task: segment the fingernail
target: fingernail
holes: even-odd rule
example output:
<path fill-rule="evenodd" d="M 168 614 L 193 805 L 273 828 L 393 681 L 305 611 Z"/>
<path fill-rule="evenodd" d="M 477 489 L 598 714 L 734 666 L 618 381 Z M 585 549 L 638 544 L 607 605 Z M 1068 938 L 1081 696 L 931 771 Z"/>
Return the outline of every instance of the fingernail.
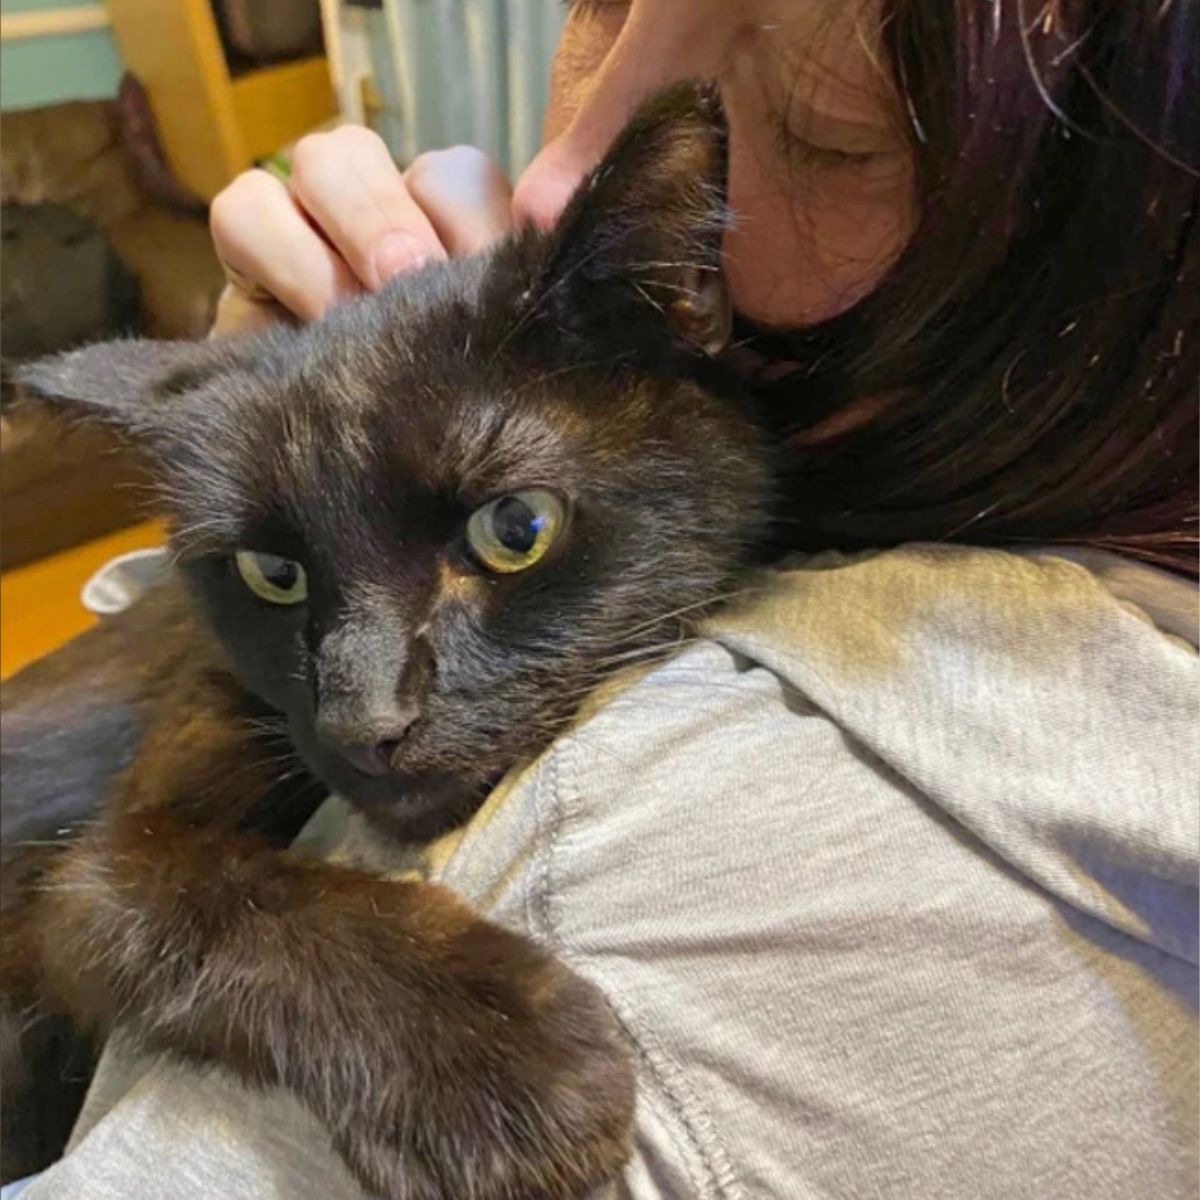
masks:
<path fill-rule="evenodd" d="M 372 258 L 377 288 L 396 275 L 418 269 L 428 261 L 430 256 L 422 241 L 413 235 L 405 232 L 395 231 L 384 236 L 375 246 Z"/>

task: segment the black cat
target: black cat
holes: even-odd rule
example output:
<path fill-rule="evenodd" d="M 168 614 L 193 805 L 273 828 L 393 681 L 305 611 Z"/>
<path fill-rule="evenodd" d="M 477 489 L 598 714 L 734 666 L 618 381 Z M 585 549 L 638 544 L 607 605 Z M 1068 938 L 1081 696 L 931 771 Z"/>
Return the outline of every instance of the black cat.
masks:
<path fill-rule="evenodd" d="M 45 810 L 64 834 L 43 845 L 8 845 L 3 924 L 6 1069 L 12 1078 L 63 1026 L 124 1027 L 158 1049 L 227 1066 L 249 1082 L 284 1084 L 317 1112 L 363 1185 L 388 1197 L 575 1197 L 616 1170 L 629 1152 L 633 1068 L 602 998 L 540 948 L 481 919 L 440 886 L 388 882 L 282 850 L 319 795 L 312 777 L 348 798 L 385 834 L 420 841 L 469 816 L 501 773 L 538 755 L 603 679 L 637 657 L 663 652 L 728 588 L 765 538 L 770 506 L 770 456 L 750 405 L 710 356 L 726 343 L 731 318 L 720 269 L 726 164 L 725 124 L 711 92 L 683 85 L 651 101 L 583 184 L 552 234 L 520 233 L 486 256 L 430 267 L 307 327 L 206 344 L 127 342 L 90 347 L 25 369 L 24 391 L 124 431 L 158 467 L 181 579 L 12 684 L 6 697 L 5 819 L 26 837 Z M 69 796 L 57 782 L 51 727 L 86 766 L 65 767 Z"/>

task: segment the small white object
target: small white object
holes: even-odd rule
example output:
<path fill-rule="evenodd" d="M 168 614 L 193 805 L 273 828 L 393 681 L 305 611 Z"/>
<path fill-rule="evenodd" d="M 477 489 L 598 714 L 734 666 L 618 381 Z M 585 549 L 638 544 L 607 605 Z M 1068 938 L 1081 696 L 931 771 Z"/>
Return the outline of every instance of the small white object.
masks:
<path fill-rule="evenodd" d="M 169 554 L 165 547 L 130 551 L 111 559 L 96 571 L 83 586 L 81 597 L 82 605 L 91 612 L 101 616 L 111 615 L 126 610 L 152 586 L 162 580 L 169 569 Z"/>

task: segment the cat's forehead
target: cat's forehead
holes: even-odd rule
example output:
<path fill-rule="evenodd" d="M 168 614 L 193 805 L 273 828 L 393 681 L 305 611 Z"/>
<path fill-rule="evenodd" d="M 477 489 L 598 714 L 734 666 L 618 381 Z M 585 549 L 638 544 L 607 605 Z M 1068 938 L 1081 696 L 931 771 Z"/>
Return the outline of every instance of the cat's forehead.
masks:
<path fill-rule="evenodd" d="M 254 373 L 252 422 L 290 478 L 279 482 L 309 486 L 360 476 L 376 487 L 384 475 L 395 486 L 480 497 L 511 486 L 568 485 L 591 457 L 606 458 L 638 441 L 640 405 L 633 384 L 595 377 L 593 361 L 519 351 L 512 334 L 520 329 L 515 295 L 506 306 L 502 288 L 489 287 L 484 263 L 469 260 L 445 265 L 373 296 L 343 306 L 318 326 L 305 330 L 290 344 L 278 343 Z"/>
<path fill-rule="evenodd" d="M 580 454 L 586 450 L 586 437 L 567 411 L 503 385 L 469 378 L 443 379 L 396 370 L 349 407 L 342 387 L 320 386 L 296 390 L 281 399 L 269 435 L 276 451 L 278 484 L 288 487 L 384 488 L 391 493 L 434 493 L 472 503 L 513 487 L 572 483 Z"/>
<path fill-rule="evenodd" d="M 378 294 L 361 296 L 338 305 L 321 321 L 299 330 L 291 341 L 276 346 L 269 369 L 285 388 L 320 394 L 346 411 L 377 404 L 386 388 L 404 378 L 411 390 L 438 386 L 459 376 L 474 362 L 473 350 L 481 337 L 495 326 L 495 306 L 484 293 L 484 280 L 489 277 L 485 261 L 461 260 L 435 265 L 392 282 Z"/>
<path fill-rule="evenodd" d="M 536 364 L 520 364 L 494 352 L 495 338 L 469 286 L 461 285 L 452 289 L 442 280 L 423 295 L 402 292 L 355 305 L 290 343 L 274 344 L 241 386 L 239 425 L 243 435 L 260 446 L 259 462 L 268 464 L 271 486 L 291 493 L 325 489 L 386 489 L 391 495 L 420 491 L 474 498 L 510 485 L 515 480 L 562 482 L 582 446 L 584 431 L 570 404 L 556 404 L 547 392 Z"/>

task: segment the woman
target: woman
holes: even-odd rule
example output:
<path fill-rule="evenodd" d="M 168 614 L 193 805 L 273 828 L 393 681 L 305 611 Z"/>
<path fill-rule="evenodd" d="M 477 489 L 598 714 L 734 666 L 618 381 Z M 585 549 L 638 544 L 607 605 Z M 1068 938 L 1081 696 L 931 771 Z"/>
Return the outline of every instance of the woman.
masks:
<path fill-rule="evenodd" d="M 707 637 L 638 683 L 497 793 L 467 828 L 431 849 L 424 867 L 500 919 L 547 941 L 605 991 L 639 1052 L 637 1152 L 612 1194 L 640 1196 L 1189 1197 L 1196 1192 L 1197 685 L 1195 564 L 1197 312 L 1197 7 L 1194 3 L 836 2 L 809 0 L 636 0 L 573 5 L 557 58 L 545 147 L 514 187 L 472 150 L 423 155 L 401 176 L 372 135 L 348 129 L 301 142 L 290 189 L 260 172 L 239 178 L 213 205 L 213 238 L 231 274 L 217 332 L 245 328 L 288 309 L 303 320 L 426 260 L 476 250 L 520 221 L 549 222 L 641 96 L 680 75 L 715 78 L 730 116 L 735 224 L 725 251 L 746 357 L 794 454 L 790 489 L 797 547 L 896 547 L 879 554 L 822 555 L 782 569 L 712 622 Z M 256 1095 L 117 1046 L 108 1052 L 69 1156 L 31 1187 L 29 1197 L 355 1196 L 311 1119 L 283 1097 Z M 308 836 L 327 852 L 400 866 L 333 805 Z"/>

